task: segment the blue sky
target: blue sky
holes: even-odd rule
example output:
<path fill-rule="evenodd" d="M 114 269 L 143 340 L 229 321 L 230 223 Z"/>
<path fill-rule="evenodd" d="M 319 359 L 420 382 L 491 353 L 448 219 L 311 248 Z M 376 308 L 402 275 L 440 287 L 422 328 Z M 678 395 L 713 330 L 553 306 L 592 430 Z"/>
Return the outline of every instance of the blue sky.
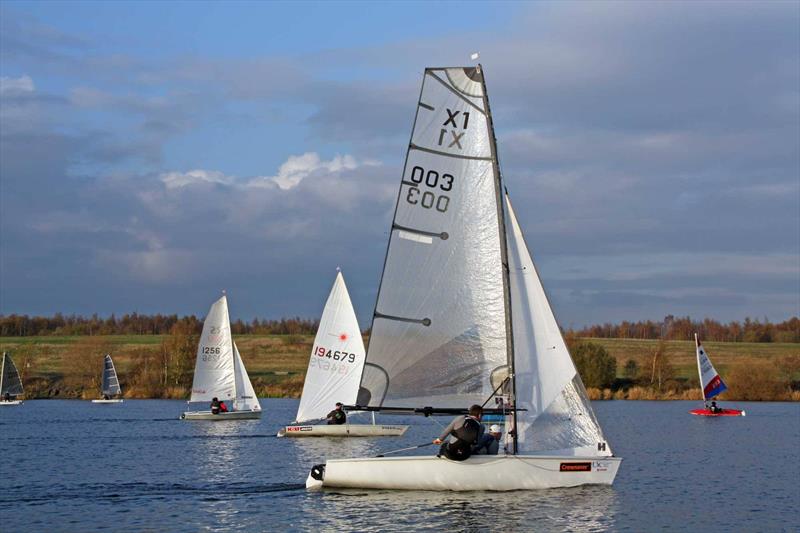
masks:
<path fill-rule="evenodd" d="M 731 320 L 752 316 L 781 320 L 800 311 L 800 5 L 794 2 L 724 3 L 513 3 L 7 2 L 0 6 L 0 313 L 121 313 L 130 311 L 204 314 L 220 289 L 227 288 L 234 317 L 318 316 L 338 265 L 342 266 L 363 327 L 369 324 L 422 71 L 427 66 L 467 64 L 470 52 L 482 52 L 506 182 L 544 282 L 563 325 L 657 318 L 670 314 Z"/>

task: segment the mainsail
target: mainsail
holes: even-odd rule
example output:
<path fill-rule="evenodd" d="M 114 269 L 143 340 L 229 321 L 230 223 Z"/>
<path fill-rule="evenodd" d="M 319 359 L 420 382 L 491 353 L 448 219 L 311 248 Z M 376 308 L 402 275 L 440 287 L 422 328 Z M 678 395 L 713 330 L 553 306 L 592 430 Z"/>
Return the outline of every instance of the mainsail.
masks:
<path fill-rule="evenodd" d="M 406 407 L 465 408 L 474 403 L 483 404 L 497 391 L 515 407 L 507 423 L 516 429 L 512 450 L 516 453 L 572 455 L 611 455 L 559 328 L 510 203 L 502 191 L 491 116 L 481 68 L 426 69 L 400 190 L 375 311 L 358 405 L 400 408 Z"/>
<path fill-rule="evenodd" d="M 117 375 L 111 356 L 107 354 L 104 360 L 104 369 L 102 379 L 102 394 L 110 396 L 114 396 L 120 394 L 121 390 Z"/>
<path fill-rule="evenodd" d="M 235 376 L 236 396 L 234 400 L 234 411 L 244 411 L 248 410 L 255 411 L 260 411 L 260 405 L 235 342 L 233 342 Z"/>
<path fill-rule="evenodd" d="M 482 403 L 494 390 L 489 376 L 495 371 L 507 369 L 509 358 L 506 289 L 503 270 L 502 213 L 499 182 L 481 67 L 426 69 L 393 220 L 358 401 L 359 405 L 377 406 L 462 408 L 472 403 Z"/>
<path fill-rule="evenodd" d="M 518 434 L 517 452 L 556 455 L 611 455 L 589 402 L 584 386 L 567 349 L 508 196 L 506 194 L 507 233 L 510 289 L 513 324 L 516 401 Z"/>
<path fill-rule="evenodd" d="M 302 422 L 324 418 L 337 402 L 348 404 L 355 404 L 364 365 L 365 349 L 355 313 L 341 272 L 339 272 L 326 302 L 317 332 L 311 354 L 300 403 L 295 421 Z"/>
<path fill-rule="evenodd" d="M 697 334 L 695 334 L 697 361 L 700 380 L 704 400 L 712 398 L 727 390 L 727 387 L 713 366 L 698 338 Z"/>
<path fill-rule="evenodd" d="M 19 373 L 11 357 L 5 353 L 3 353 L 3 357 L 2 366 L 0 370 L 0 396 L 4 396 L 7 394 L 14 396 L 21 395 L 23 392 L 23 387 Z"/>
<path fill-rule="evenodd" d="M 231 335 L 227 300 L 225 294 L 212 305 L 204 323 L 197 354 L 194 377 L 190 402 L 204 402 L 209 401 L 216 397 L 220 400 L 229 400 L 234 399 L 236 386 L 234 368 L 233 344 Z"/>

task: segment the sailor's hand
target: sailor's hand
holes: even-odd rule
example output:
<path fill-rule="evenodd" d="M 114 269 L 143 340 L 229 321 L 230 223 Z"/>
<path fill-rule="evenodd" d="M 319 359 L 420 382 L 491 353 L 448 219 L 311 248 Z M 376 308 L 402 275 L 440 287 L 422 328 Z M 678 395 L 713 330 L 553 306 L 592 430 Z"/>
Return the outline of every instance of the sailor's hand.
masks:
<path fill-rule="evenodd" d="M 442 444 L 443 441 L 441 439 L 437 438 L 433 440 L 433 444 L 439 445 Z"/>

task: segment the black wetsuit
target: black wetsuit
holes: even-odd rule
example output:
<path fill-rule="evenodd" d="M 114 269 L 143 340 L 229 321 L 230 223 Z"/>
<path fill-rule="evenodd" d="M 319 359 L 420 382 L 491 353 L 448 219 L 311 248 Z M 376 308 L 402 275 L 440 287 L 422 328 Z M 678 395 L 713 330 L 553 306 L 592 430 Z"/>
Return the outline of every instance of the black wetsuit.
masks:
<path fill-rule="evenodd" d="M 476 418 L 469 416 L 456 416 L 444 430 L 442 434 L 439 438 L 443 441 L 449 437 L 449 441 L 444 441 L 440 449 L 439 455 L 443 455 L 449 459 L 457 461 L 462 461 L 470 457 L 472 450 L 472 446 L 482 438 L 484 430 L 483 426 Z"/>
<path fill-rule="evenodd" d="M 346 423 L 346 413 L 341 409 L 335 409 L 326 416 L 327 420 L 327 424 L 332 425 L 340 425 Z"/>

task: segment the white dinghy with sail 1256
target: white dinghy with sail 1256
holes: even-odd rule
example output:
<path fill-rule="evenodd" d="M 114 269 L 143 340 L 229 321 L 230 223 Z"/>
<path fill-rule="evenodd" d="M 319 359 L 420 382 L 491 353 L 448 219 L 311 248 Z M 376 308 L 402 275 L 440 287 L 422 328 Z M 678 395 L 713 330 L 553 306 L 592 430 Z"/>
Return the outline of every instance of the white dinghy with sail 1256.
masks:
<path fill-rule="evenodd" d="M 367 424 L 352 423 L 349 416 L 343 424 L 311 424 L 310 422 L 323 420 L 336 403 L 355 404 L 365 361 L 365 349 L 353 306 L 342 273 L 337 269 L 336 279 L 326 302 L 315 338 L 306 375 L 302 394 L 295 421 L 278 432 L 277 437 L 352 437 L 401 436 L 409 427 L 402 425 L 374 424 Z"/>
<path fill-rule="evenodd" d="M 109 353 L 104 356 L 104 368 L 103 370 L 101 392 L 104 398 L 97 399 L 93 399 L 91 403 L 100 404 L 115 404 L 122 403 L 123 399 L 120 397 L 122 393 L 118 378 L 113 361 Z"/>
<path fill-rule="evenodd" d="M 423 490 L 518 490 L 612 483 L 622 460 L 612 455 L 559 329 L 501 179 L 482 67 L 426 68 L 392 226 L 376 306 L 358 403 L 353 409 L 427 414 L 466 414 L 470 404 L 495 406 L 483 410 L 504 422 L 499 455 L 477 455 L 459 462 L 436 456 L 418 456 L 330 459 L 313 467 L 306 483 L 308 488 L 335 487 Z"/>
<path fill-rule="evenodd" d="M 223 296 L 212 305 L 205 320 L 198 349 L 191 395 L 189 403 L 202 402 L 208 403 L 216 399 L 220 402 L 232 402 L 232 410 L 215 412 L 211 410 L 189 411 L 183 413 L 180 419 L 220 421 L 224 420 L 261 419 L 261 408 L 237 347 L 232 338 L 227 300 L 223 292 Z"/>

